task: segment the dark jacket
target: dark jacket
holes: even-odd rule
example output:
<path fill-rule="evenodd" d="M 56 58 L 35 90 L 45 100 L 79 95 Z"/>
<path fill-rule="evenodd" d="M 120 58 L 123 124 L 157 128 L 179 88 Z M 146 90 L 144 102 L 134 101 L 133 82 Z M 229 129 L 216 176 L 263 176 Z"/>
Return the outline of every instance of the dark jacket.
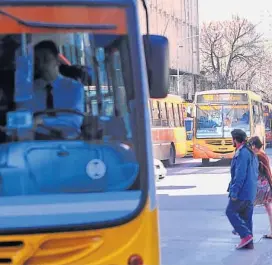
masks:
<path fill-rule="evenodd" d="M 259 163 L 256 155 L 245 145 L 236 152 L 232 160 L 231 165 L 231 181 L 229 187 L 229 197 L 236 198 L 240 200 L 248 200 L 253 202 L 255 199 L 257 190 L 258 168 Z"/>

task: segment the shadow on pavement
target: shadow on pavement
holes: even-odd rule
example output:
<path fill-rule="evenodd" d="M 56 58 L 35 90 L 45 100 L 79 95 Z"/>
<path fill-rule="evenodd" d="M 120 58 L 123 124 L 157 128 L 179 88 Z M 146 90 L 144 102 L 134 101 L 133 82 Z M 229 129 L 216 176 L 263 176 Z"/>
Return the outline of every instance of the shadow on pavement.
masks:
<path fill-rule="evenodd" d="M 191 167 L 195 168 L 193 167 L 197 167 L 201 166 L 201 162 L 198 161 L 198 160 L 187 162 L 187 160 L 181 161 L 183 160 L 178 160 L 178 162 L 172 166 L 168 167 L 170 166 L 166 167 L 167 169 L 171 169 L 183 167 L 189 168 Z"/>
<path fill-rule="evenodd" d="M 230 166 L 231 162 L 231 159 L 223 159 L 221 160 L 208 162 L 210 163 L 207 165 L 202 165 L 201 163 L 200 167 L 219 167 L 226 166 Z"/>

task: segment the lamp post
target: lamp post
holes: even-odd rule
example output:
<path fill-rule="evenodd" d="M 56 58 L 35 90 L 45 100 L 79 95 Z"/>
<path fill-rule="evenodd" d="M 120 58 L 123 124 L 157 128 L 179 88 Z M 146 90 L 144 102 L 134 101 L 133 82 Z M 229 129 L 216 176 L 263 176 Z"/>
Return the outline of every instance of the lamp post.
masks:
<path fill-rule="evenodd" d="M 182 48 L 183 47 L 182 43 L 183 41 L 197 37 L 199 37 L 199 35 L 192 35 L 194 36 L 190 36 L 183 39 L 178 43 L 177 58 L 177 82 L 178 94 L 180 91 L 180 81 L 179 83 L 180 75 L 180 63 L 179 48 Z M 193 54 L 195 53 L 192 48 L 192 55 L 191 53 L 192 59 L 192 74 L 193 72 Z"/>

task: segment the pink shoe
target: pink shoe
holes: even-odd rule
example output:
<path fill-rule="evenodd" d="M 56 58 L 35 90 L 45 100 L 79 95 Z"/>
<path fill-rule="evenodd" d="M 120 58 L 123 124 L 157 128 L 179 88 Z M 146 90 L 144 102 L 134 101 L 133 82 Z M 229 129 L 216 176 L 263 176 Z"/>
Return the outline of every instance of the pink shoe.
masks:
<path fill-rule="evenodd" d="M 247 249 L 254 249 L 254 245 L 253 241 L 251 242 L 242 248 Z"/>
<path fill-rule="evenodd" d="M 247 245 L 253 241 L 253 237 L 254 236 L 250 235 L 246 237 L 241 239 L 241 241 L 239 245 L 235 247 L 237 248 L 235 249 L 241 249 L 245 247 Z"/>

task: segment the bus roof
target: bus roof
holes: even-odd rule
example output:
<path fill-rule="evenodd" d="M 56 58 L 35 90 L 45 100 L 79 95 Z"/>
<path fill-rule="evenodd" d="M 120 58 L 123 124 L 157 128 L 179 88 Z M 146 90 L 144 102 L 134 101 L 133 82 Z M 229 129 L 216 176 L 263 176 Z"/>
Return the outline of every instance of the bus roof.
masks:
<path fill-rule="evenodd" d="M 196 92 L 195 97 L 196 99 L 197 97 L 197 95 L 214 94 L 225 94 L 229 93 L 238 94 L 242 93 L 246 94 L 251 98 L 260 101 L 262 100 L 262 97 L 254 92 L 246 90 L 242 90 L 228 89 L 221 89 L 219 90 L 209 90 Z"/>
<path fill-rule="evenodd" d="M 88 0 L 0 0 L 0 5 L 8 5 L 12 4 L 19 5 L 35 4 L 40 5 L 52 4 L 57 5 L 65 5 L 63 4 L 72 5 L 84 5 L 88 4 L 93 5 L 105 5 L 118 6 L 118 5 L 122 6 L 137 2 L 137 0 Z"/>

